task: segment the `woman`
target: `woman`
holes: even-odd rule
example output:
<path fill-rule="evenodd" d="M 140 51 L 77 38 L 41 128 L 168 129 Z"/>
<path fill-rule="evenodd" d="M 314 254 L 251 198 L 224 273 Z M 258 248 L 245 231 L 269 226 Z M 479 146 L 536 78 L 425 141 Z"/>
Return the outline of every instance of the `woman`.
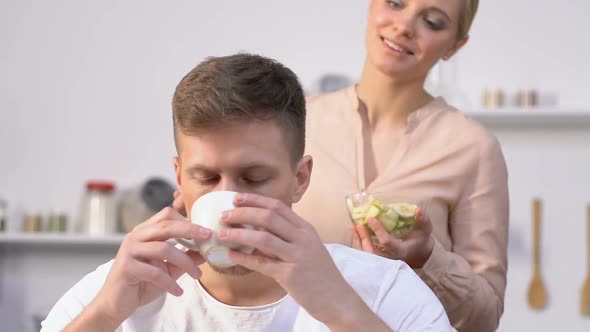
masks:
<path fill-rule="evenodd" d="M 503 308 L 507 265 L 508 199 L 506 167 L 499 144 L 492 134 L 447 104 L 444 99 L 431 97 L 424 88 L 425 79 L 430 69 L 439 61 L 451 58 L 468 40 L 467 34 L 478 5 L 478 0 L 370 0 L 366 33 L 366 59 L 360 81 L 354 87 L 308 99 L 307 151 L 314 159 L 314 168 L 311 184 L 304 198 L 293 209 L 317 228 L 325 242 L 337 242 L 387 257 L 406 261 L 434 291 L 444 305 L 454 327 L 461 331 L 496 331 Z M 425 203 L 416 228 L 402 240 L 390 236 L 376 220 L 370 220 L 370 226 L 377 235 L 379 243 L 375 246 L 364 226 L 352 227 L 344 196 L 362 190 L 377 194 L 385 203 L 402 200 Z"/>

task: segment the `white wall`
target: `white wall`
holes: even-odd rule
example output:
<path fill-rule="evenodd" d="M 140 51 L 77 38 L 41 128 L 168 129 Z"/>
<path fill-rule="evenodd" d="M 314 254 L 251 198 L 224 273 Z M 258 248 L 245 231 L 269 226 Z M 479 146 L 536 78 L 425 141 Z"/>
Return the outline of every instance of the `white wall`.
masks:
<path fill-rule="evenodd" d="M 75 216 L 85 180 L 91 178 L 114 179 L 121 188 L 138 184 L 148 176 L 160 175 L 173 179 L 171 158 L 174 153 L 171 131 L 170 101 L 175 85 L 186 72 L 207 55 L 221 55 L 243 50 L 264 54 L 282 61 L 297 73 L 308 90 L 312 91 L 321 74 L 329 72 L 343 73 L 353 78 L 358 78 L 364 55 L 363 39 L 367 1 L 304 0 L 296 1 L 186 1 L 36 1 L 0 0 L 0 196 L 9 201 L 11 208 L 11 230 L 17 230 L 19 215 L 25 211 L 48 213 L 50 208 L 60 208 Z M 532 88 L 559 95 L 560 107 L 590 110 L 586 78 L 590 72 L 586 19 L 590 11 L 590 2 L 579 0 L 563 2 L 523 0 L 482 1 L 470 41 L 457 60 L 460 84 L 474 105 L 478 105 L 483 88 L 497 87 L 513 92 L 520 88 Z M 520 175 L 537 176 L 543 159 L 535 150 L 507 149 L 507 160 L 513 172 L 512 179 Z M 534 192 L 522 189 L 534 182 L 525 179 L 510 187 L 518 205 L 516 219 L 524 220 L 523 206 Z M 536 320 L 536 316 L 528 316 L 521 307 L 506 316 L 512 327 L 520 317 Z M 503 143 L 537 144 L 533 136 L 517 138 L 503 139 Z M 560 280 L 577 287 L 578 277 Z M 555 250 L 553 260 L 572 252 Z M 525 291 L 517 289 L 508 297 L 515 299 Z M 569 316 L 555 314 L 545 319 L 564 319 Z M 557 140 L 564 146 L 552 146 L 559 152 L 569 142 Z M 523 265 L 524 271 L 521 278 L 528 279 L 528 265 Z M 510 287 L 523 287 L 516 277 Z M 521 220 L 522 238 L 529 238 Z M 575 202 L 582 203 L 582 197 L 576 195 Z M 553 172 L 560 173 L 561 168 L 557 165 Z M 508 311 L 518 305 L 507 305 Z M 579 170 L 571 174 L 587 174 Z"/>
<path fill-rule="evenodd" d="M 500 140 L 508 164 L 510 197 L 510 230 L 508 283 L 505 302 L 505 312 L 500 325 L 501 332 L 525 331 L 590 331 L 590 317 L 580 316 L 580 295 L 583 282 L 590 270 L 586 265 L 586 233 L 585 207 L 590 201 L 590 173 L 590 125 L 579 129 L 558 130 L 546 128 L 514 130 L 503 128 L 496 129 L 495 133 Z M 544 310 L 537 312 L 529 307 L 526 300 L 527 290 L 533 273 L 532 264 L 532 237 L 531 201 L 535 196 L 543 200 L 541 232 L 541 271 L 548 293 L 548 304 Z"/>
<path fill-rule="evenodd" d="M 98 177 L 114 179 L 122 186 L 136 184 L 149 175 L 163 175 L 173 178 L 170 157 L 174 154 L 171 137 L 170 101 L 175 85 L 186 72 L 207 55 L 221 55 L 243 50 L 261 53 L 281 60 L 299 74 L 305 86 L 311 91 L 321 73 L 336 72 L 358 77 L 364 54 L 363 33 L 367 1 L 173 1 L 18 1 L 1 0 L 0 6 L 0 147 L 2 162 L 0 176 L 0 196 L 8 198 L 13 208 L 45 212 L 51 207 L 62 208 L 74 214 L 84 179 Z M 576 0 L 563 4 L 547 1 L 517 0 L 483 1 L 472 32 L 472 39 L 457 62 L 461 84 L 474 105 L 478 105 L 482 91 L 487 87 L 500 87 L 512 92 L 520 88 L 531 88 L 558 93 L 562 107 L 579 109 L 589 106 L 584 79 L 590 71 L 587 60 L 590 48 L 583 38 L 585 15 L 590 12 L 590 3 Z"/>

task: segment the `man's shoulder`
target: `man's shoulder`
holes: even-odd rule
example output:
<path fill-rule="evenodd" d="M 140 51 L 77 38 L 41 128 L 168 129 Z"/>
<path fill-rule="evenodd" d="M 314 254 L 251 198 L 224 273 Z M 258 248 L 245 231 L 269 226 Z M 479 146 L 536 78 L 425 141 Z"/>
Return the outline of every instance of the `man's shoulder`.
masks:
<path fill-rule="evenodd" d="M 390 268 L 395 266 L 399 266 L 404 263 L 401 261 L 388 259 L 374 254 L 352 248 L 351 247 L 336 243 L 329 244 L 324 244 L 337 265 L 341 265 L 355 269 L 357 265 L 368 266 L 381 266 L 386 268 Z"/>
<path fill-rule="evenodd" d="M 41 331 L 54 331 L 61 330 L 75 318 L 96 296 L 102 287 L 114 262 L 112 260 L 102 265 L 101 265 L 85 276 L 71 288 L 59 299 L 43 322 Z"/>
<path fill-rule="evenodd" d="M 420 282 L 420 279 L 406 263 L 400 260 L 394 260 L 386 258 L 339 244 L 326 244 L 326 247 L 333 259 L 336 265 L 342 274 L 351 284 L 356 283 L 370 284 L 382 287 L 390 287 L 397 282 L 404 282 L 405 278 L 397 278 L 401 274 L 408 274 L 410 278 Z"/>
<path fill-rule="evenodd" d="M 389 325 L 400 330 L 425 331 L 450 331 L 450 324 L 444 310 L 443 306 L 432 291 L 410 267 L 403 261 L 389 259 L 337 244 L 327 244 L 326 246 L 345 279 L 369 306 L 375 312 Z"/>

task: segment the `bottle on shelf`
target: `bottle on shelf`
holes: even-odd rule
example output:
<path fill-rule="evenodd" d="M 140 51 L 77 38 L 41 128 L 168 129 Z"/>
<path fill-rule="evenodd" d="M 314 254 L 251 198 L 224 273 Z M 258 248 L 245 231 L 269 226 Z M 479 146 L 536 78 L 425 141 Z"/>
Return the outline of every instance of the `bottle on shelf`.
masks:
<path fill-rule="evenodd" d="M 93 235 L 103 235 L 118 233 L 117 221 L 116 204 L 114 195 L 115 185 L 113 182 L 105 181 L 88 181 L 86 185 L 86 192 L 82 200 L 80 224 L 81 233 Z"/>

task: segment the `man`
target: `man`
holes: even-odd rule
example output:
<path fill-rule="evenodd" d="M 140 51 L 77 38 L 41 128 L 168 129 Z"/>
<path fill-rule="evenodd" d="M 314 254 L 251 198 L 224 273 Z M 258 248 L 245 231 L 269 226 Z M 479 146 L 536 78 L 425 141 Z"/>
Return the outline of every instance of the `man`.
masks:
<path fill-rule="evenodd" d="M 202 195 L 212 191 L 227 190 L 239 192 L 235 200 L 236 209 L 224 212 L 223 222 L 229 225 L 250 224 L 256 229 L 229 227 L 219 233 L 219 238 L 255 248 L 254 253 L 249 255 L 233 250 L 229 257 L 238 265 L 227 269 L 211 268 L 197 252 L 179 250 L 166 240 L 176 238 L 207 240 L 212 231 L 193 224 L 175 210 L 167 208 L 137 227 L 126 236 L 114 261 L 103 265 L 83 279 L 62 297 L 44 321 L 42 331 L 242 331 L 310 331 L 317 330 L 350 331 L 449 331 L 450 326 L 442 305 L 407 265 L 338 245 L 323 245 L 312 226 L 293 212 L 289 206 L 301 198 L 309 183 L 312 167 L 311 156 L 303 156 L 305 129 L 305 101 L 301 86 L 291 71 L 275 61 L 255 55 L 238 54 L 232 56 L 207 59 L 185 76 L 177 87 L 173 100 L 173 114 L 177 155 L 174 161 L 177 182 L 186 207 L 190 207 Z"/>

